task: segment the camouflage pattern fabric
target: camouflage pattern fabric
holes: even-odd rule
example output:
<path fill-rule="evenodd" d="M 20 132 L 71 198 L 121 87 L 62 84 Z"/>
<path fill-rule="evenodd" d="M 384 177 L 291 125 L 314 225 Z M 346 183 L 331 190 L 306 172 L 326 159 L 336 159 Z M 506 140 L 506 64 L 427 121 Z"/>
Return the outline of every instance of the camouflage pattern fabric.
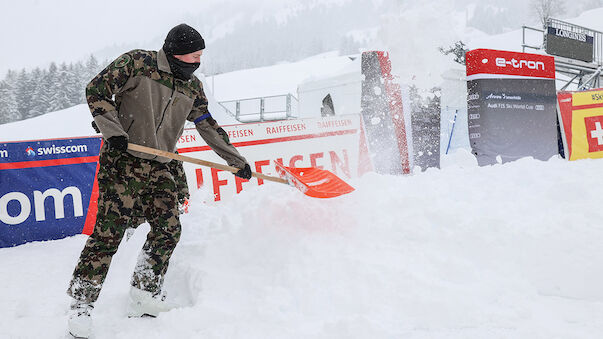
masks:
<path fill-rule="evenodd" d="M 116 252 L 127 228 L 145 219 L 149 222 L 151 228 L 139 257 L 131 285 L 154 294 L 160 294 L 163 281 L 169 263 L 169 259 L 179 240 L 181 233 L 181 227 L 178 216 L 178 189 L 174 177 L 166 164 L 138 158 L 129 154 L 107 149 L 104 144 L 99 159 L 100 167 L 98 175 L 99 192 L 97 220 L 93 233 L 89 238 L 82 252 L 67 293 L 77 300 L 92 303 L 97 299 L 106 276 L 113 256 Z"/>
<path fill-rule="evenodd" d="M 174 178 L 176 182 L 178 194 L 178 202 L 181 204 L 190 198 L 190 194 L 189 190 L 186 175 L 183 166 L 183 162 L 181 161 L 171 160 L 167 165 Z"/>
<path fill-rule="evenodd" d="M 188 82 L 175 78 L 170 69 L 166 54 L 163 50 L 156 51 L 134 50 L 122 55 L 103 70 L 87 85 L 86 96 L 89 107 L 96 124 L 106 140 L 114 136 L 127 136 L 128 142 L 170 152 L 174 152 L 178 140 L 182 133 L 187 120 L 195 123 L 196 129 L 209 146 L 232 167 L 244 168 L 247 162 L 224 136 L 224 132 L 208 111 L 208 101 L 203 89 L 202 82 L 194 76 Z M 128 150 L 129 153 L 143 159 L 149 159 L 168 164 L 169 158 Z"/>
<path fill-rule="evenodd" d="M 190 198 L 190 194 L 187 181 L 186 175 L 181 161 L 173 160 L 166 164 L 176 183 L 178 200 L 179 205 L 185 204 L 183 203 Z M 129 228 L 136 228 L 140 225 L 147 221 L 146 220 L 141 206 L 135 206 L 133 210 L 139 212 L 135 215 L 131 215 Z"/>

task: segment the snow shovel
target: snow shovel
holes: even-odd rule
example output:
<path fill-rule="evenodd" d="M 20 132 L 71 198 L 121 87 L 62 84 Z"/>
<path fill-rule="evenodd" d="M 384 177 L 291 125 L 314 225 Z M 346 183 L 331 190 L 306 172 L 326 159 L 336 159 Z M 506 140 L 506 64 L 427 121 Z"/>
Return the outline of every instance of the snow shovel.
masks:
<path fill-rule="evenodd" d="M 319 169 L 314 167 L 302 168 L 286 167 L 280 163 L 275 161 L 276 170 L 280 177 L 275 177 L 256 172 L 252 172 L 252 176 L 264 180 L 286 184 L 296 187 L 306 195 L 317 198 L 330 198 L 335 197 L 352 192 L 355 189 L 349 185 L 330 171 Z M 127 148 L 131 150 L 181 161 L 218 169 L 235 173 L 239 171 L 238 168 L 199 159 L 143 146 L 135 144 L 129 143 Z"/>

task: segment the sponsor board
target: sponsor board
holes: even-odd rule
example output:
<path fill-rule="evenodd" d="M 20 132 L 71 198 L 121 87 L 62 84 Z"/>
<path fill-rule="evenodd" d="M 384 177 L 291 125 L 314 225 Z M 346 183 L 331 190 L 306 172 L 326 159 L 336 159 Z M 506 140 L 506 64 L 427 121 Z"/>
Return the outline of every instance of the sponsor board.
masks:
<path fill-rule="evenodd" d="M 579 27 L 573 27 L 569 25 L 565 29 L 558 27 L 547 27 L 545 38 L 545 49 L 548 54 L 555 55 L 588 62 L 593 62 L 594 38 L 591 31 L 583 29 Z"/>
<path fill-rule="evenodd" d="M 569 160 L 575 160 L 589 158 L 603 158 L 603 89 L 596 89 L 594 90 L 579 92 L 560 92 L 558 95 L 558 105 L 559 119 L 562 124 L 564 146 Z"/>
<path fill-rule="evenodd" d="M 541 160 L 547 160 L 558 152 L 557 120 L 555 102 L 555 77 L 554 58 L 548 56 L 482 49 L 467 52 L 468 120 L 469 139 L 472 150 L 480 165 L 496 164 L 498 156 L 503 162 L 512 161 L 528 155 Z"/>
<path fill-rule="evenodd" d="M 6 151 L 0 159 L 0 247 L 9 247 L 33 241 L 57 239 L 78 234 L 91 234 L 96 220 L 96 208 L 98 189 L 95 177 L 98 170 L 98 156 L 102 140 L 98 137 L 56 140 L 38 140 L 23 142 L 0 143 L 0 149 Z M 329 170 L 345 180 L 358 176 L 373 169 L 364 137 L 360 114 L 325 118 L 306 119 L 224 126 L 233 144 L 248 160 L 254 171 L 276 176 L 274 160 L 287 166 L 300 167 L 312 166 Z M 190 191 L 208 184 L 213 196 L 212 201 L 221 201 L 232 197 L 251 185 L 264 185 L 264 181 L 253 178 L 249 181 L 238 178 L 231 174 L 218 170 L 186 163 L 184 164 Z M 203 140 L 194 129 L 185 129 L 178 143 L 179 153 L 219 163 L 225 163 Z"/>
<path fill-rule="evenodd" d="M 56 239 L 83 233 L 90 234 L 94 225 L 96 200 L 94 186 L 101 139 L 97 137 L 89 138 L 54 140 L 43 140 L 0 144 L 7 152 L 7 156 L 0 158 L 0 247 L 15 246 L 26 242 Z"/>
<path fill-rule="evenodd" d="M 548 34 L 577 41 L 586 43 L 593 44 L 594 40 L 594 37 L 589 35 L 583 32 L 574 32 L 569 30 L 565 30 L 560 28 L 548 27 Z"/>
<path fill-rule="evenodd" d="M 490 79 L 511 79 L 515 78 L 524 79 L 555 79 L 555 67 L 554 58 L 549 56 L 543 55 L 496 50 L 484 49 L 477 49 L 468 52 L 466 60 L 467 68 L 467 80 Z M 469 93 L 469 98 L 477 99 L 481 93 Z"/>
<path fill-rule="evenodd" d="M 405 120 L 401 90 L 400 86 L 394 80 L 391 70 L 392 66 L 387 52 L 379 51 L 367 51 L 362 53 L 361 62 L 361 70 L 363 78 L 361 92 L 361 115 L 363 119 L 370 155 L 376 172 L 386 174 L 409 174 L 411 170 L 411 156 L 409 152 L 409 140 L 406 129 L 411 127 L 410 122 Z M 433 167 L 439 167 L 439 145 L 433 151 L 438 155 L 426 162 L 433 163 Z M 439 143 L 439 139 L 431 140 L 430 144 Z"/>
<path fill-rule="evenodd" d="M 231 142 L 247 160 L 254 171 L 278 177 L 274 164 L 275 160 L 289 167 L 314 167 L 330 170 L 344 180 L 359 176 L 371 168 L 368 152 L 365 144 L 359 114 L 335 117 L 306 119 L 224 126 L 224 130 L 228 133 Z M 213 201 L 222 201 L 238 193 L 250 185 L 264 185 L 264 180 L 253 178 L 249 181 L 237 177 L 227 172 L 191 164 L 185 163 L 185 169 L 189 186 L 192 190 L 208 184 L 213 194 Z M 178 153 L 220 163 L 224 162 L 203 140 L 194 129 L 185 129 L 178 144 Z"/>

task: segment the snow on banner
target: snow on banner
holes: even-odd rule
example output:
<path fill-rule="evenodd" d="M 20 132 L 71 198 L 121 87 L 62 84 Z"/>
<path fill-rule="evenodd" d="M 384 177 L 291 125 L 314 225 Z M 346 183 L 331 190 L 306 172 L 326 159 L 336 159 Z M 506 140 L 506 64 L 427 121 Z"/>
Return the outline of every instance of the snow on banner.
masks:
<path fill-rule="evenodd" d="M 559 92 L 557 101 L 558 105 L 559 118 L 563 131 L 562 136 L 568 160 L 573 160 L 589 158 L 603 158 L 603 89 L 595 89 L 595 90 L 576 92 Z"/>

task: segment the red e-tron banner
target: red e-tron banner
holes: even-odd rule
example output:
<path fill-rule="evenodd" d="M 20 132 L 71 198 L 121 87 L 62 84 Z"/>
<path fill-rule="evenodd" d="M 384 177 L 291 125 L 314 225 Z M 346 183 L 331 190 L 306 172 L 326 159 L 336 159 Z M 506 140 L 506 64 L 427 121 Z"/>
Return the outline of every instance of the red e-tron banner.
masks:
<path fill-rule="evenodd" d="M 482 49 L 470 51 L 466 54 L 468 97 L 468 123 L 469 137 L 472 150 L 480 165 L 486 165 L 510 161 L 529 156 L 542 160 L 547 160 L 558 152 L 558 142 L 556 107 L 555 66 L 554 57 L 532 54 Z"/>
<path fill-rule="evenodd" d="M 542 55 L 485 49 L 470 50 L 466 55 L 466 63 L 468 80 L 472 80 L 482 78 L 502 78 L 515 77 L 528 78 L 555 79 L 555 66 L 554 57 Z"/>

